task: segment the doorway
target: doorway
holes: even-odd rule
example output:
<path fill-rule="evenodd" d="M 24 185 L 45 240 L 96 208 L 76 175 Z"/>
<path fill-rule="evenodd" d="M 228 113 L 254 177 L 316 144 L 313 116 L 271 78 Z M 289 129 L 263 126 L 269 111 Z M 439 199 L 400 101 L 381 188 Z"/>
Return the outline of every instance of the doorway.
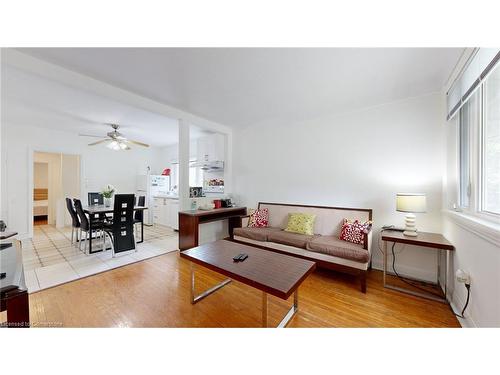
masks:
<path fill-rule="evenodd" d="M 40 225 L 48 224 L 48 168 L 49 164 L 46 162 L 34 161 L 33 176 L 34 185 L 33 196 L 33 221 L 35 226 Z"/>
<path fill-rule="evenodd" d="M 54 225 L 59 228 L 71 224 L 71 218 L 66 210 L 65 197 L 80 198 L 80 156 L 68 154 L 34 151 L 33 156 L 33 226 L 44 225 Z"/>

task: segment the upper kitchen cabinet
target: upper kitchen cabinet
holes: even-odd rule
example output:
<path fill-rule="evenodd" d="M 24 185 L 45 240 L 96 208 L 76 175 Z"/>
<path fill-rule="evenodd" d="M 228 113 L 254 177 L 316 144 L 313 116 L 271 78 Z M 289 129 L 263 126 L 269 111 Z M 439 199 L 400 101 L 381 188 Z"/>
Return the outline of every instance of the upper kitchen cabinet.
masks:
<path fill-rule="evenodd" d="M 204 162 L 225 161 L 225 135 L 215 133 L 207 136 L 202 137 L 198 139 L 197 144 L 197 162 Z"/>

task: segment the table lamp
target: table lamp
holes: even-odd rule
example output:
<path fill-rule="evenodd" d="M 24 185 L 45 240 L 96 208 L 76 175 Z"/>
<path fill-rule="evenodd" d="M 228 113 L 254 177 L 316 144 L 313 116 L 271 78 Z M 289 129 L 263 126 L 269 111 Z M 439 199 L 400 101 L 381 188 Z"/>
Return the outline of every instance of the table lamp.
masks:
<path fill-rule="evenodd" d="M 407 236 L 417 236 L 416 219 L 414 213 L 419 213 L 426 212 L 426 195 L 419 193 L 397 193 L 396 200 L 396 210 L 400 212 L 406 212 L 407 214 L 405 218 L 405 229 L 403 234 Z"/>

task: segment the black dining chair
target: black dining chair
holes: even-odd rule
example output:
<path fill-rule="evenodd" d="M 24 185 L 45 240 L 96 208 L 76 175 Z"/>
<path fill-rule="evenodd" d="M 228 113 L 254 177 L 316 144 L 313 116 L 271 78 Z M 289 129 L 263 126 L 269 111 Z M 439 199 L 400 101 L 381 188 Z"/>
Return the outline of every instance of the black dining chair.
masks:
<path fill-rule="evenodd" d="M 71 245 L 75 242 L 74 239 L 76 238 L 76 242 L 80 241 L 79 240 L 79 235 L 78 237 L 80 226 L 80 222 L 77 213 L 74 208 L 73 204 L 70 198 L 66 198 L 66 204 L 67 208 L 72 220 Z M 76 232 L 76 236 L 75 235 Z"/>
<path fill-rule="evenodd" d="M 117 194 L 114 199 L 113 222 L 111 223 L 104 223 L 103 228 L 106 236 L 107 234 L 111 240 L 112 256 L 115 257 L 116 253 L 132 250 L 137 250 L 134 232 L 134 202 L 135 198 L 134 194 Z M 105 236 L 102 244 L 105 246 Z"/>
<path fill-rule="evenodd" d="M 74 199 L 74 204 L 76 212 L 80 221 L 80 238 L 79 249 L 82 250 L 83 233 L 85 233 L 85 239 L 84 252 L 87 253 L 87 244 L 89 237 L 92 237 L 93 233 L 90 233 L 90 228 L 89 219 L 86 215 L 84 211 L 80 200 L 78 199 Z M 97 220 L 93 220 L 92 224 L 93 224 L 92 232 L 94 232 L 102 237 L 104 236 L 103 228 L 104 222 Z"/>
<path fill-rule="evenodd" d="M 143 233 L 142 228 L 144 215 L 144 211 L 142 210 L 136 210 L 134 214 L 134 226 L 136 229 L 136 235 L 137 233 L 138 228 L 136 224 L 141 224 L 141 243 L 143 240 L 142 235 Z M 139 196 L 137 202 L 137 206 L 144 207 L 145 207 L 145 196 Z M 134 201 L 135 203 L 135 198 Z"/>
<path fill-rule="evenodd" d="M 88 192 L 88 205 L 103 205 L 104 203 L 104 199 L 102 194 L 98 192 Z"/>
<path fill-rule="evenodd" d="M 103 205 L 104 203 L 104 198 L 102 194 L 103 193 L 95 192 L 88 192 L 88 204 L 89 206 L 94 205 Z M 94 215 L 94 219 L 101 221 L 109 221 L 113 218 L 108 216 L 104 213 L 100 213 L 102 214 L 98 214 Z"/>

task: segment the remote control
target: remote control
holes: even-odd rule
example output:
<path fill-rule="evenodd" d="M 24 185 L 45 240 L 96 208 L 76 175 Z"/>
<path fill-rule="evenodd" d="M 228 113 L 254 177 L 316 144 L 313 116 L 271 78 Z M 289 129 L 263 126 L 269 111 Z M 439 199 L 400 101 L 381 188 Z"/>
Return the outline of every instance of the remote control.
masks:
<path fill-rule="evenodd" d="M 237 262 L 241 260 L 241 259 L 244 254 L 239 254 L 233 257 L 233 261 Z"/>
<path fill-rule="evenodd" d="M 244 261 L 247 257 L 248 259 L 248 255 L 246 254 L 242 254 L 242 258 L 241 256 L 240 261 Z"/>

